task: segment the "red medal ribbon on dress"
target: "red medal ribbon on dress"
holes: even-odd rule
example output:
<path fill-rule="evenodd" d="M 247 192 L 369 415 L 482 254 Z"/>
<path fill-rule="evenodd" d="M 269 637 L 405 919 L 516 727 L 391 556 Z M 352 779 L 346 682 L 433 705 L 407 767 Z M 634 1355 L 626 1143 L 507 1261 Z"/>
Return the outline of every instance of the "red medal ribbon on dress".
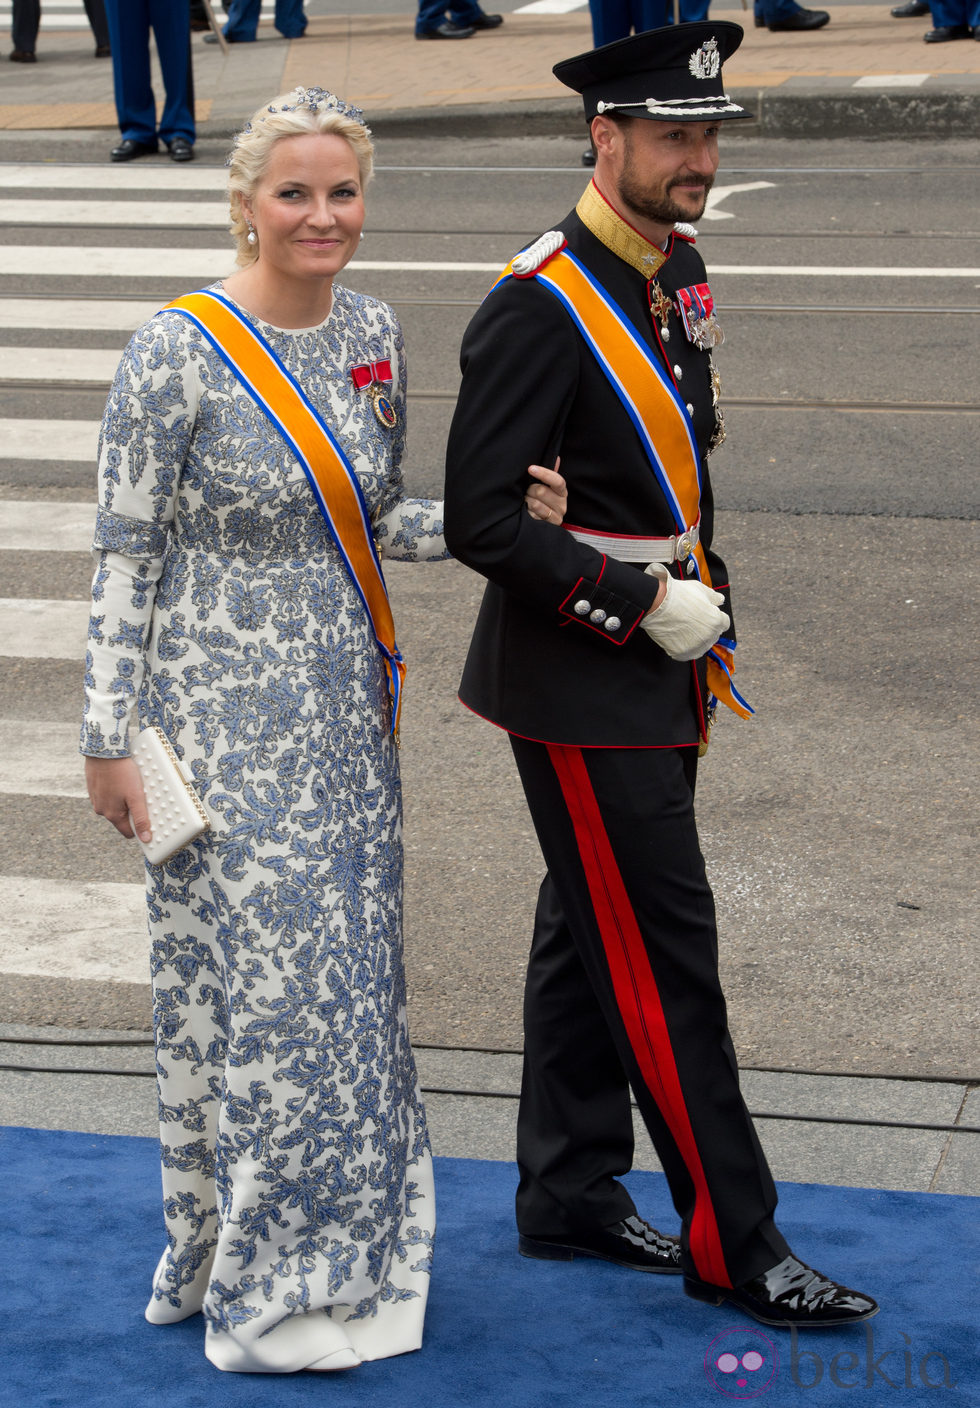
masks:
<path fill-rule="evenodd" d="M 350 375 L 355 388 L 360 391 L 375 383 L 390 383 L 393 378 L 392 369 L 390 360 L 386 359 L 378 361 L 359 364 L 351 368 Z"/>

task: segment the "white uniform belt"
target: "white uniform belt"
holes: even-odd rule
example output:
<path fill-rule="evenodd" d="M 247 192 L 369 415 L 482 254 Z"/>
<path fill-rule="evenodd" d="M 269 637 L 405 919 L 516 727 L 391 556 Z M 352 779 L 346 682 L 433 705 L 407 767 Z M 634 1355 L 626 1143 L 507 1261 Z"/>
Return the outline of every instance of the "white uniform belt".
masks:
<path fill-rule="evenodd" d="M 676 536 L 665 538 L 642 537 L 629 535 L 605 534 L 577 527 L 566 526 L 566 530 L 578 541 L 590 545 L 599 551 L 620 561 L 642 563 L 671 563 L 689 556 L 699 540 L 699 527 L 695 526 Z"/>

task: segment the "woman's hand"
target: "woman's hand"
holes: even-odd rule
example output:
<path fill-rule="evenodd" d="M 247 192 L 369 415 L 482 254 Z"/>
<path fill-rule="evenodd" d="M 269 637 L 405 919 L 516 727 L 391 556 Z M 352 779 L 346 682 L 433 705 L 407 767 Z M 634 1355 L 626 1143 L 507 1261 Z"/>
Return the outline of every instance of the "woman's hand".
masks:
<path fill-rule="evenodd" d="M 143 843 L 152 839 L 143 787 L 138 768 L 132 758 L 109 758 L 85 757 L 85 774 L 89 797 L 95 811 L 98 815 L 106 817 L 125 838 L 133 838 L 135 833 Z"/>
<path fill-rule="evenodd" d="M 559 472 L 560 457 L 557 457 L 554 470 L 537 465 L 529 466 L 528 472 L 537 482 L 530 486 L 525 496 L 525 502 L 528 511 L 533 518 L 558 526 L 563 522 L 567 509 L 567 487 L 564 479 Z"/>

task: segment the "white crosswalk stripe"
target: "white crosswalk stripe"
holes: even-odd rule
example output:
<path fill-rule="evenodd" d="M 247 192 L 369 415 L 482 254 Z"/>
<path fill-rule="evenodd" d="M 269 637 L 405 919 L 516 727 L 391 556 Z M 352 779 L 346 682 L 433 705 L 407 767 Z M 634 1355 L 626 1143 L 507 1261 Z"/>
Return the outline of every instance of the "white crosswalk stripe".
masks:
<path fill-rule="evenodd" d="M 4 459 L 56 460 L 77 462 L 83 461 L 95 462 L 99 428 L 98 423 L 89 421 L 63 420 L 0 419 L 0 452 Z"/>
<path fill-rule="evenodd" d="M 90 606 L 89 601 L 43 600 L 28 598 L 0 598 L 0 658 L 80 660 L 84 657 Z"/>
<path fill-rule="evenodd" d="M 159 192 L 169 190 L 224 193 L 227 183 L 227 172 L 220 167 L 162 165 L 149 168 L 144 164 L 97 167 L 68 163 L 41 167 L 23 163 L 0 164 L 0 191 L 79 190 L 89 193 L 96 187 L 100 192 L 127 191 Z"/>
<path fill-rule="evenodd" d="M 6 225 L 86 226 L 122 228 L 126 227 L 227 228 L 230 219 L 227 202 L 157 201 L 122 201 L 14 198 L 5 200 L 0 215 L 0 222 Z"/>
<path fill-rule="evenodd" d="M 0 329 L 62 330 L 70 328 L 76 331 L 117 331 L 129 333 L 157 312 L 165 300 L 117 300 L 20 298 L 0 299 Z"/>
<path fill-rule="evenodd" d="M 55 348 L 0 348 L 0 381 L 15 383 L 45 381 L 107 385 L 111 382 L 119 360 L 119 352 L 91 349 Z"/>
<path fill-rule="evenodd" d="M 34 796 L 85 797 L 86 793 L 82 765 L 78 751 L 79 725 L 60 723 L 27 721 L 0 719 L 0 794 L 20 794 L 28 791 Z"/>
<path fill-rule="evenodd" d="M 10 975 L 70 978 L 76 976 L 107 982 L 147 983 L 148 979 L 145 892 L 140 884 L 101 883 L 77 884 L 19 876 L 0 876 L 0 970 Z"/>
<path fill-rule="evenodd" d="M 565 14 L 586 7 L 588 0 L 530 0 L 530 3 L 521 6 L 516 9 L 515 13 L 532 14 Z"/>
<path fill-rule="evenodd" d="M 96 511 L 93 503 L 50 503 L 19 500 L 0 500 L 0 550 L 18 550 L 56 552 L 89 551 Z"/>

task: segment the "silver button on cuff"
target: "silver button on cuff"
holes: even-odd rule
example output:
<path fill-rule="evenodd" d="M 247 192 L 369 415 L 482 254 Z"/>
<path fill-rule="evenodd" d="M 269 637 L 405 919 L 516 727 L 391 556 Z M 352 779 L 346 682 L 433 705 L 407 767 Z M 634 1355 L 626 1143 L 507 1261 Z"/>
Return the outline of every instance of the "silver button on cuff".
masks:
<path fill-rule="evenodd" d="M 587 615 L 591 609 L 591 602 L 584 599 L 579 599 L 574 605 L 573 609 L 575 613 L 581 616 Z"/>
<path fill-rule="evenodd" d="M 601 624 L 606 620 L 607 614 L 602 608 L 597 608 L 592 611 L 589 618 L 592 623 L 597 624 Z"/>
<path fill-rule="evenodd" d="M 621 619 L 615 616 L 609 616 L 604 623 L 606 631 L 611 632 L 617 632 L 621 627 Z"/>

